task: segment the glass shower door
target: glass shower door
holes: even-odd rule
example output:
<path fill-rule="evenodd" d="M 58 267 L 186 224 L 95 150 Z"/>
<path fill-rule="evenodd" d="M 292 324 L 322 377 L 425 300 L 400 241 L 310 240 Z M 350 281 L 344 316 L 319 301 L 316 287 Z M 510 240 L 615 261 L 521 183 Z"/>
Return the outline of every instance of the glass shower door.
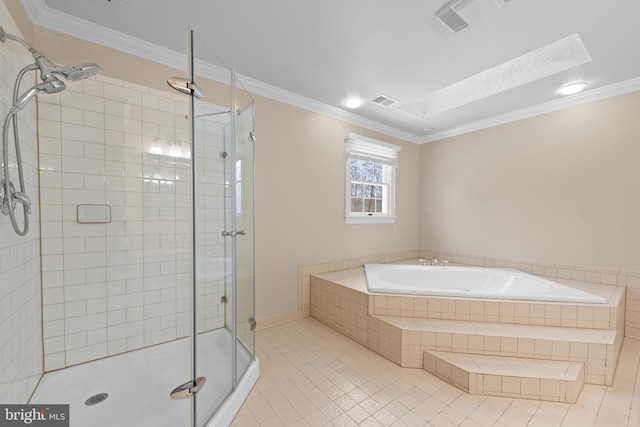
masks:
<path fill-rule="evenodd" d="M 252 99 L 247 99 L 240 95 L 249 95 L 244 93 L 236 94 L 236 99 L 240 102 L 247 100 L 248 102 L 238 109 L 235 124 L 235 154 L 234 175 L 235 197 L 235 217 L 237 234 L 236 243 L 236 311 L 237 315 L 236 324 L 238 347 L 236 355 L 236 383 L 240 379 L 255 356 L 255 293 L 254 224 L 254 145 L 256 137 L 254 130 L 254 103 Z"/>
<path fill-rule="evenodd" d="M 208 84 L 197 91 L 198 97 L 190 96 L 191 125 L 193 145 L 192 154 L 194 207 L 193 226 L 194 277 L 195 283 L 194 293 L 195 309 L 193 339 L 193 380 L 198 389 L 194 399 L 195 426 L 222 425 L 230 421 L 238 408 L 237 391 L 245 389 L 245 373 L 254 361 L 254 265 L 253 138 L 253 101 L 247 91 L 237 91 L 235 73 L 229 70 L 229 86 Z M 197 63 L 192 58 L 206 56 L 212 51 L 205 42 L 192 34 L 191 71 Z M 192 71 L 188 81 L 193 82 L 200 76 L 207 76 L 209 69 L 204 69 L 199 72 Z"/>
<path fill-rule="evenodd" d="M 230 106 L 231 93 L 229 89 L 209 85 L 202 87 L 202 98 L 189 97 L 192 103 L 193 154 L 194 209 L 193 232 L 195 293 L 194 342 L 194 366 L 193 379 L 197 383 L 199 378 L 206 378 L 204 385 L 194 396 L 195 416 L 194 427 L 206 426 L 228 399 L 234 388 L 232 369 L 235 338 L 232 330 L 225 327 L 228 323 L 226 313 L 233 312 L 230 295 L 227 291 L 227 283 L 233 283 L 233 253 L 230 243 L 232 239 L 228 234 L 227 219 L 231 212 L 227 207 L 226 194 L 229 181 L 225 172 L 228 163 L 230 139 L 228 130 L 232 119 Z M 211 50 L 204 41 L 194 35 L 192 57 L 207 56 Z M 191 81 L 198 80 L 207 81 L 200 76 L 207 76 L 207 70 L 202 69 L 192 74 Z"/>

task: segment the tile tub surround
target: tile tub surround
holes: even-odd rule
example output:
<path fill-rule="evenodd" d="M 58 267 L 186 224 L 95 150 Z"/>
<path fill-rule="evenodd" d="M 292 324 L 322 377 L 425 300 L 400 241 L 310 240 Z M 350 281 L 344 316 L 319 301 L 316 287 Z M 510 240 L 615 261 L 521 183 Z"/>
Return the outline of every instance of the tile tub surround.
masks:
<path fill-rule="evenodd" d="M 361 267 L 366 263 L 389 263 L 416 258 L 420 255 L 418 249 L 407 249 L 409 250 L 398 251 L 372 255 L 364 255 L 326 260 L 305 261 L 298 263 L 297 269 L 298 275 L 298 309 L 309 309 L 310 305 L 310 281 L 311 275 L 354 268 Z"/>
<path fill-rule="evenodd" d="M 599 267 L 600 266 L 583 266 L 541 261 L 525 260 L 501 257 L 495 257 L 429 249 L 420 249 L 420 258 L 430 258 L 434 257 L 463 265 L 503 268 L 514 268 L 534 275 L 543 276 L 563 284 L 563 280 L 571 280 L 598 285 L 614 285 L 626 287 L 626 304 L 624 308 L 625 336 L 640 338 L 640 271 L 633 271 Z"/>
<path fill-rule="evenodd" d="M 363 268 L 314 275 L 311 279 L 311 316 L 321 321 L 401 366 L 418 368 L 422 366 L 422 353 L 426 350 L 522 357 L 540 359 L 579 361 L 585 363 L 586 383 L 610 384 L 613 378 L 624 331 L 624 287 L 591 284 L 572 281 L 564 281 L 568 285 L 588 290 L 606 298 L 610 302 L 597 308 L 593 305 L 521 301 L 481 300 L 439 297 L 412 297 L 371 295 L 367 291 Z"/>
<path fill-rule="evenodd" d="M 528 273 L 546 277 L 562 284 L 565 279 L 583 283 L 583 290 L 593 293 L 593 288 L 597 289 L 598 285 L 614 285 L 626 287 L 626 305 L 622 307 L 623 313 L 619 313 L 625 324 L 625 336 L 640 338 L 640 271 L 629 271 L 587 266 L 578 266 L 540 261 L 526 260 L 478 255 L 428 249 L 409 249 L 409 250 L 325 260 L 306 261 L 298 263 L 298 319 L 309 315 L 310 299 L 310 275 L 358 267 L 368 263 L 408 262 L 415 257 L 444 259 L 460 265 L 517 269 Z M 283 316 L 280 322 L 294 320 L 293 316 Z"/>

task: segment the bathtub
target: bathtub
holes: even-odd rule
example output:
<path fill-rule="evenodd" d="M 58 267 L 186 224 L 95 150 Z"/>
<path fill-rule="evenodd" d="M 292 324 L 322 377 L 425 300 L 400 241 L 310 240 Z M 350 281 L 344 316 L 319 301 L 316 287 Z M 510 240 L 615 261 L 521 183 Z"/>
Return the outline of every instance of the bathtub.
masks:
<path fill-rule="evenodd" d="M 406 265 L 400 264 L 364 264 L 367 286 L 370 293 L 461 297 L 518 300 L 526 300 L 601 304 L 607 302 L 604 298 L 567 286 L 516 270 L 474 267 Z"/>

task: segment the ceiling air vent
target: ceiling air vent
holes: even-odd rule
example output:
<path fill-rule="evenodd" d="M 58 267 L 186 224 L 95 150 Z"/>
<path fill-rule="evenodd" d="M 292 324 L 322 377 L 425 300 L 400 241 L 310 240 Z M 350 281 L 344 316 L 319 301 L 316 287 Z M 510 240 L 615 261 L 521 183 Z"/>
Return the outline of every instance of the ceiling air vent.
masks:
<path fill-rule="evenodd" d="M 510 0 L 452 0 L 448 2 L 436 12 L 436 18 L 447 27 L 454 32 L 458 32 L 468 27 L 473 26 L 483 20 L 488 16 Z"/>
<path fill-rule="evenodd" d="M 392 98 L 386 95 L 382 94 L 380 94 L 370 101 L 374 103 L 384 107 L 388 107 L 398 102 L 398 100 Z"/>
<path fill-rule="evenodd" d="M 440 12 L 438 12 L 437 17 L 446 25 L 455 32 L 457 32 L 469 26 L 469 25 L 453 8 L 449 8 Z"/>

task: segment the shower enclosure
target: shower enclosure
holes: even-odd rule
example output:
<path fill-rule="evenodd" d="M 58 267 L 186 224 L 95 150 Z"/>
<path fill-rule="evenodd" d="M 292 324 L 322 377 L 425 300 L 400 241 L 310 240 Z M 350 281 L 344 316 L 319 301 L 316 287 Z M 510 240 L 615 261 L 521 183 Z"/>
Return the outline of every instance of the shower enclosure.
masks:
<path fill-rule="evenodd" d="M 254 102 L 233 71 L 209 65 L 212 49 L 191 30 L 178 29 L 169 25 L 158 27 L 183 42 L 165 47 L 182 52 L 187 65 L 164 75 L 162 84 L 124 75 L 109 75 L 114 66 L 92 57 L 105 71 L 80 82 L 68 83 L 65 92 L 40 94 L 22 111 L 19 121 L 27 192 L 32 200 L 31 226 L 25 236 L 16 235 L 7 217 L 0 215 L 0 251 L 11 256 L 0 264 L 0 335 L 3 339 L 0 379 L 0 403 L 43 405 L 68 404 L 70 425 L 80 427 L 124 425 L 161 426 L 228 426 L 258 377 L 259 370 L 254 351 L 254 144 Z M 25 64 L 32 59 L 19 49 L 0 47 L 7 64 Z M 0 23 L 7 33 L 20 34 L 5 6 L 0 4 Z M 175 75 L 187 84 L 186 93 L 178 93 L 165 82 Z M 3 81 L 12 81 L 20 66 L 3 68 Z M 9 151 L 9 175 L 16 180 L 17 160 Z M 51 60 L 65 62 L 48 49 Z M 9 89 L 2 86 L 1 96 L 9 96 Z M 7 113 L 7 99 L 0 106 Z M 22 92 L 34 83 L 25 82 Z"/>

